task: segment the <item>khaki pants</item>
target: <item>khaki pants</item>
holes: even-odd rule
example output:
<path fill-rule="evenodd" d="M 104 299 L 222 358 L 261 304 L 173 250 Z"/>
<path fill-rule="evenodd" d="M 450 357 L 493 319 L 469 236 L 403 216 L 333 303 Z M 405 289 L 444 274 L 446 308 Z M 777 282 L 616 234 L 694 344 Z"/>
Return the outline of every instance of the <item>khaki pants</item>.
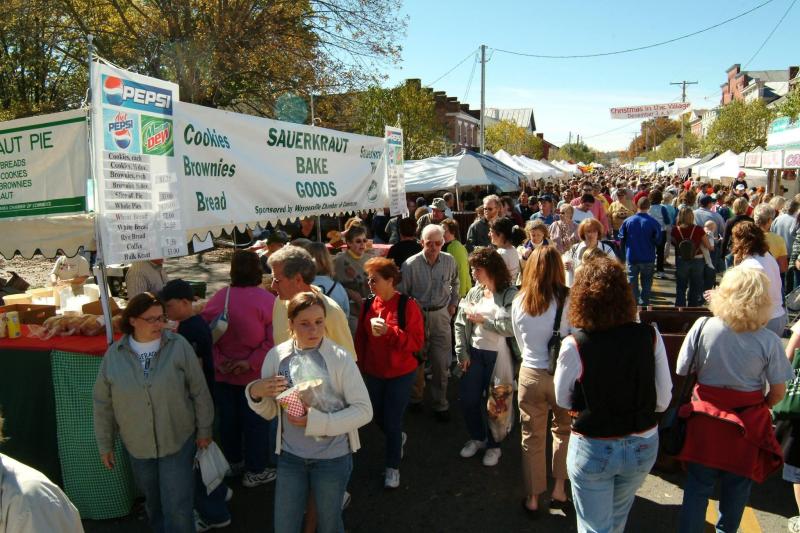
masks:
<path fill-rule="evenodd" d="M 520 367 L 518 399 L 520 411 L 522 440 L 523 477 L 527 496 L 538 495 L 547 490 L 546 437 L 549 410 L 553 413 L 551 430 L 553 438 L 552 476 L 557 479 L 568 479 L 566 462 L 568 445 L 571 429 L 571 418 L 566 410 L 556 405 L 553 378 L 545 369 L 533 369 Z"/>
<path fill-rule="evenodd" d="M 422 350 L 425 359 L 429 360 L 433 374 L 431 386 L 432 407 L 434 411 L 445 411 L 449 409 L 449 404 L 447 399 L 448 371 L 451 359 L 452 345 L 450 315 L 446 307 L 439 310 L 430 312 L 423 311 L 425 330 L 425 345 Z M 411 403 L 422 403 L 425 384 L 424 365 L 420 364 L 417 370 L 416 380 L 412 388 Z"/>

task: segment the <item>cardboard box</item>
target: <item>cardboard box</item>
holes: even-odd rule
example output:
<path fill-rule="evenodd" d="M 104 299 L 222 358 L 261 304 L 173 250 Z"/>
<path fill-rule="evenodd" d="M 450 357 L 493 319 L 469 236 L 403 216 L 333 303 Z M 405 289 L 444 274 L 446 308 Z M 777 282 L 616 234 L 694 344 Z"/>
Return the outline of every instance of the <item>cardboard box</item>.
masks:
<path fill-rule="evenodd" d="M 82 305 L 82 311 L 84 314 L 101 315 L 103 314 L 101 303 L 101 301 L 96 301 L 92 302 Z M 115 316 L 122 312 L 121 310 L 113 298 L 109 298 L 109 303 L 112 316 Z"/>
<path fill-rule="evenodd" d="M 56 315 L 56 307 L 51 305 L 16 304 L 10 305 L 0 306 L 0 313 L 14 312 L 18 312 L 20 319 L 20 323 L 25 324 L 34 324 L 39 325 L 43 324 L 45 320 Z"/>

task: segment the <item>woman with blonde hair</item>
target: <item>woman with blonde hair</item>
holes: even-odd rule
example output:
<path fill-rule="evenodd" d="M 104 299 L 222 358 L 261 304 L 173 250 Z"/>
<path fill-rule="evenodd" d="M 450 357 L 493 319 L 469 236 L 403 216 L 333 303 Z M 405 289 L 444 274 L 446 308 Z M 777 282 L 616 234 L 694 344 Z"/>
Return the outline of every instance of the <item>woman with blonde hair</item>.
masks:
<path fill-rule="evenodd" d="M 314 259 L 317 268 L 317 272 L 312 284 L 318 287 L 341 307 L 346 316 L 349 315 L 349 299 L 347 291 L 343 285 L 337 281 L 333 279 L 334 269 L 332 257 L 327 247 L 324 243 L 316 242 L 309 242 L 304 248 L 309 252 Z"/>
<path fill-rule="evenodd" d="M 726 272 L 718 289 L 712 293 L 710 307 L 714 317 L 700 319 L 692 326 L 683 343 L 678 357 L 676 374 L 687 376 L 694 371 L 697 382 L 692 395 L 693 401 L 682 407 L 679 416 L 687 419 L 685 444 L 678 458 L 687 464 L 687 476 L 678 530 L 688 533 L 705 531 L 706 507 L 717 483 L 721 485 L 717 531 L 737 531 L 753 482 L 761 482 L 782 464 L 782 450 L 775 437 L 769 409 L 784 397 L 786 389 L 785 382 L 795 375 L 784 353 L 780 339 L 765 327 L 771 316 L 773 305 L 770 297 L 769 280 L 762 271 L 738 265 Z M 709 442 L 724 442 L 725 446 L 708 446 Z"/>
<path fill-rule="evenodd" d="M 522 433 L 523 473 L 526 495 L 523 506 L 527 513 L 536 513 L 540 508 L 539 495 L 547 490 L 546 444 L 548 419 L 552 419 L 551 433 L 553 438 L 552 472 L 555 481 L 550 500 L 550 507 L 563 509 L 568 504 L 565 483 L 567 476 L 566 458 L 570 433 L 571 418 L 567 410 L 557 406 L 548 348 L 548 344 L 555 329 L 563 338 L 569 333 L 568 314 L 568 289 L 566 285 L 563 264 L 558 250 L 551 246 L 544 246 L 533 251 L 524 272 L 520 291 L 512 305 L 511 316 L 514 335 L 521 352 L 522 360 L 518 378 L 519 390 L 518 397 Z"/>
<path fill-rule="evenodd" d="M 549 230 L 547 224 L 541 219 L 528 221 L 525 225 L 525 232 L 527 239 L 523 244 L 517 247 L 517 250 L 520 258 L 521 268 L 524 269 L 525 263 L 533 250 L 541 246 L 545 246 L 549 244 Z"/>
<path fill-rule="evenodd" d="M 560 215 L 560 219 L 552 223 L 549 228 L 551 244 L 553 244 L 559 252 L 563 254 L 573 245 L 581 241 L 577 234 L 578 225 L 573 220 L 574 209 L 568 202 L 563 204 L 558 208 Z"/>

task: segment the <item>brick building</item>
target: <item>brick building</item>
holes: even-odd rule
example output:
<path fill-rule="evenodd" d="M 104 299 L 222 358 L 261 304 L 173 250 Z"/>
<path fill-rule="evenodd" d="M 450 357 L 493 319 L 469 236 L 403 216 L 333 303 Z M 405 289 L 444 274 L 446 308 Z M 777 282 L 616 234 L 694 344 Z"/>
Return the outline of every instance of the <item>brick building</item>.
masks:
<path fill-rule="evenodd" d="M 791 80 L 795 79 L 798 75 L 798 66 L 791 66 L 783 70 L 741 71 L 741 64 L 735 64 L 727 70 L 727 81 L 721 85 L 721 105 L 726 105 L 734 100 L 751 101 L 762 98 L 768 104 L 787 94 Z"/>

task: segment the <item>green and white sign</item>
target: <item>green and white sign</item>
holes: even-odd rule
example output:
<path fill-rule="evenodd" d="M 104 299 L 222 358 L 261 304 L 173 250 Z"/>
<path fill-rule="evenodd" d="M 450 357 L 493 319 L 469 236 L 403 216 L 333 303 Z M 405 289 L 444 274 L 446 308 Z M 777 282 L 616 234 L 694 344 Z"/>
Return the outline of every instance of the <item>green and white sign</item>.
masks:
<path fill-rule="evenodd" d="M 57 214 L 85 212 L 86 208 L 86 187 L 90 172 L 90 163 L 88 151 L 86 114 L 83 109 L 5 122 L 0 125 L 0 218 L 40 217 Z"/>
<path fill-rule="evenodd" d="M 176 101 L 174 118 L 175 156 L 180 166 L 181 204 L 186 228 L 199 234 L 221 226 L 240 225 L 310 216 L 383 208 L 386 204 L 386 172 L 384 139 L 336 131 L 223 111 Z"/>

